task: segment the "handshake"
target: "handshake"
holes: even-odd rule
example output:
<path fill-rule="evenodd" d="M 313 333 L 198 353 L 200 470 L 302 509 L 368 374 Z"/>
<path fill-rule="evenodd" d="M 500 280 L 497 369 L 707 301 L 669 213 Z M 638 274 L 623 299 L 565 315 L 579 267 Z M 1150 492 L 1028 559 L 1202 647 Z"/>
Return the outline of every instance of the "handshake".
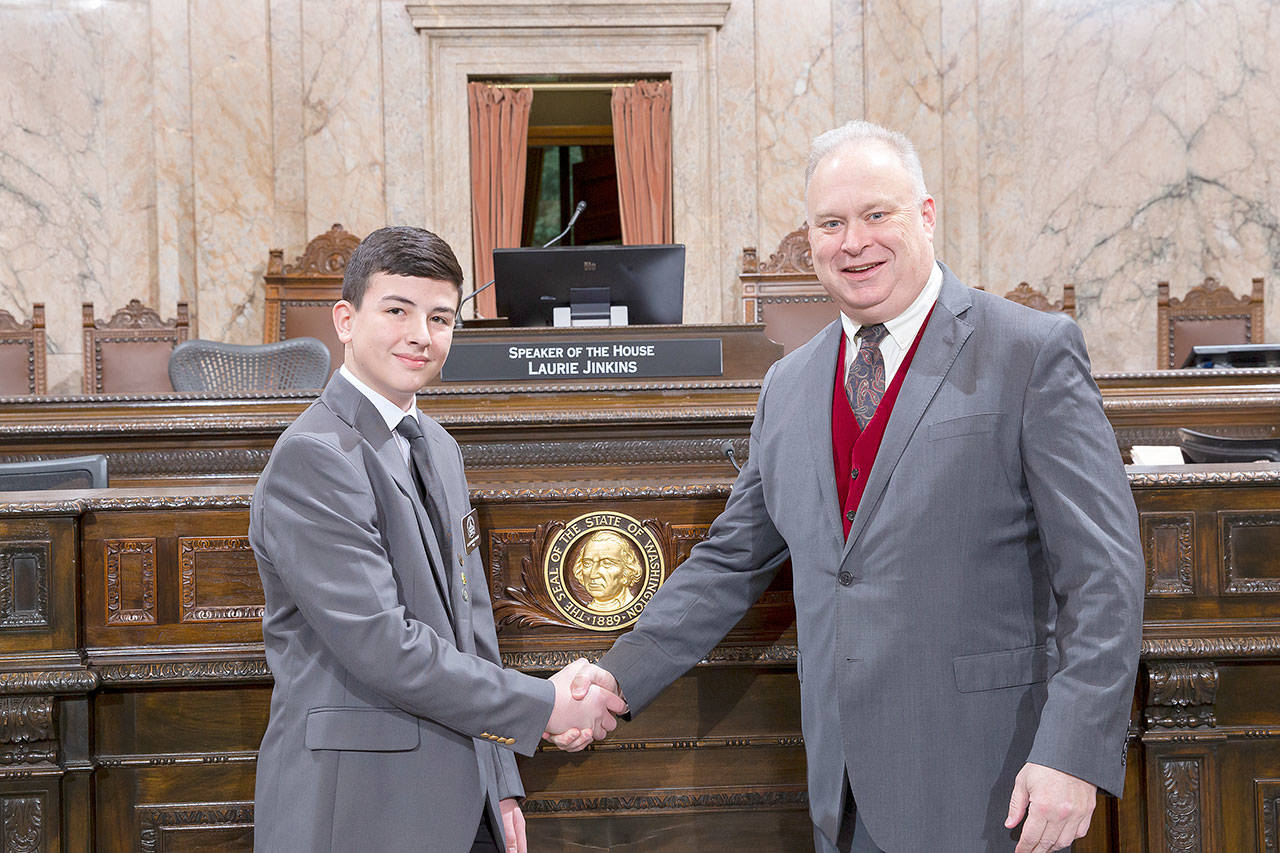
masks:
<path fill-rule="evenodd" d="M 580 657 L 549 678 L 555 689 L 555 702 L 543 736 L 561 749 L 570 752 L 579 751 L 595 740 L 602 740 L 617 726 L 616 715 L 627 712 L 626 702 L 620 697 L 617 682 L 610 673 Z"/>

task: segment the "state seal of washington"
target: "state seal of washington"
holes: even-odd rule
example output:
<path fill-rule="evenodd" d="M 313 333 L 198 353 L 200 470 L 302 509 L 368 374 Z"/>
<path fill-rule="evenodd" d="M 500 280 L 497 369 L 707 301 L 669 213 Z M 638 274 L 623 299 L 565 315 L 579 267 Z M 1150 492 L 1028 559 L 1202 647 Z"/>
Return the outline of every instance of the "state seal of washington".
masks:
<path fill-rule="evenodd" d="M 554 535 L 545 551 L 543 571 L 545 584 L 555 608 L 571 623 L 593 631 L 615 631 L 633 624 L 664 579 L 664 563 L 661 546 L 654 532 L 631 516 L 612 511 L 597 511 L 574 518 Z"/>

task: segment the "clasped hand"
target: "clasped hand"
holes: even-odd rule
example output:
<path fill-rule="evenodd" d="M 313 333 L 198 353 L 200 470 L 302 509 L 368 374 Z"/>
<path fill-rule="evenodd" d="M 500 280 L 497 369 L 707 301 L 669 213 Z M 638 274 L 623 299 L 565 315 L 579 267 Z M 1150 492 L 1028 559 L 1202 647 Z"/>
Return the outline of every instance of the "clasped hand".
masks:
<path fill-rule="evenodd" d="M 573 752 L 579 751 L 595 740 L 603 740 L 617 725 L 616 716 L 628 710 L 625 701 L 619 697 L 617 683 L 611 674 L 583 658 L 579 658 L 548 679 L 555 687 L 555 703 L 543 737 L 550 740 L 563 750 Z"/>

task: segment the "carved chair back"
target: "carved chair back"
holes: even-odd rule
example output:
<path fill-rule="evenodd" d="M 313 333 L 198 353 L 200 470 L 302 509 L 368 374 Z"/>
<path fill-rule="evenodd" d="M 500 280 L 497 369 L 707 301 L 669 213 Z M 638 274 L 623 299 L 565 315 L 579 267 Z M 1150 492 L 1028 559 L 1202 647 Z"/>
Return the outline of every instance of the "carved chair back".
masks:
<path fill-rule="evenodd" d="M 187 339 L 189 331 L 188 305 L 184 302 L 177 303 L 177 317 L 166 321 L 154 310 L 133 299 L 123 308 L 117 311 L 107 320 L 96 320 L 92 303 L 82 303 L 82 321 L 84 340 L 84 369 L 82 387 L 85 394 L 169 392 L 173 390 L 168 377 L 167 366 L 170 355 L 175 346 Z"/>
<path fill-rule="evenodd" d="M 268 270 L 264 277 L 266 313 L 263 340 L 268 343 L 303 336 L 317 338 L 328 347 L 330 354 L 330 372 L 337 369 L 343 359 L 343 347 L 337 338 L 332 319 L 332 305 L 341 298 L 342 282 L 346 264 L 361 239 L 346 231 L 341 224 L 334 224 L 330 230 L 312 239 L 294 264 L 284 264 L 282 249 L 269 250 Z"/>
<path fill-rule="evenodd" d="M 47 389 L 45 358 L 46 350 L 45 315 L 43 302 L 32 305 L 31 318 L 21 323 L 9 312 L 0 309 L 0 396 L 21 395 L 44 395 Z"/>
<path fill-rule="evenodd" d="M 784 236 L 777 249 L 766 261 L 760 262 L 755 247 L 745 247 L 742 251 L 740 280 L 742 288 L 743 322 L 765 324 L 764 334 L 771 340 L 783 346 L 785 355 L 804 343 L 838 316 L 838 309 L 818 280 L 814 271 L 805 225 L 798 228 Z"/>
<path fill-rule="evenodd" d="M 1063 286 L 1063 299 L 1051 302 L 1047 295 L 1031 287 L 1026 281 L 1019 283 L 1014 289 L 1004 294 L 1004 298 L 1034 309 L 1047 312 L 1059 312 L 1064 313 L 1075 319 L 1075 304 L 1074 285 L 1069 283 Z"/>
<path fill-rule="evenodd" d="M 1250 295 L 1238 297 L 1212 277 L 1206 277 L 1203 285 L 1193 287 L 1182 299 L 1170 297 L 1168 281 L 1157 283 L 1158 296 L 1157 343 L 1158 367 L 1162 369 L 1181 367 L 1194 346 L 1264 342 L 1264 286 L 1262 278 L 1253 278 Z"/>

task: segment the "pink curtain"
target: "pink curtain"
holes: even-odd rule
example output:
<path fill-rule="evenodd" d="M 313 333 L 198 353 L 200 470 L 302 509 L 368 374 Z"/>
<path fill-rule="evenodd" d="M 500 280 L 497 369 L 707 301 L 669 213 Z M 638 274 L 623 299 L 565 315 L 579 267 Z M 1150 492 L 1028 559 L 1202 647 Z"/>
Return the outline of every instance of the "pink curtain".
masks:
<path fill-rule="evenodd" d="M 481 286 L 493 278 L 492 249 L 520 246 L 526 168 L 526 153 L 532 90 L 503 88 L 473 82 L 468 84 L 475 286 Z M 496 315 L 495 295 L 492 287 L 477 298 L 477 311 L 480 316 L 491 317 Z"/>
<path fill-rule="evenodd" d="M 614 87 L 611 100 L 623 243 L 629 245 L 673 242 L 672 220 L 671 82 L 640 81 L 630 86 Z"/>

